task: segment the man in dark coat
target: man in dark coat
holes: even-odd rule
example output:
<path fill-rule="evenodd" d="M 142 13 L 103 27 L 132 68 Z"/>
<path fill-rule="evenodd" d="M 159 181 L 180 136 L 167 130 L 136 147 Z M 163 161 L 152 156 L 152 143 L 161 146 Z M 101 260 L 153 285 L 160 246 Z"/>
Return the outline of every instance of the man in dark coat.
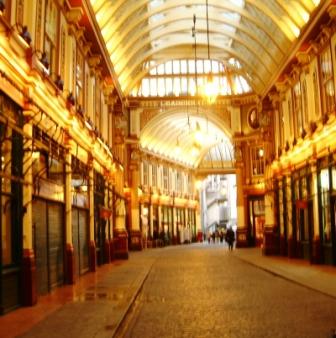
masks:
<path fill-rule="evenodd" d="M 226 232 L 225 239 L 228 244 L 229 248 L 229 250 L 233 251 L 233 246 L 235 239 L 235 234 L 232 228 L 230 227 L 229 227 Z"/>

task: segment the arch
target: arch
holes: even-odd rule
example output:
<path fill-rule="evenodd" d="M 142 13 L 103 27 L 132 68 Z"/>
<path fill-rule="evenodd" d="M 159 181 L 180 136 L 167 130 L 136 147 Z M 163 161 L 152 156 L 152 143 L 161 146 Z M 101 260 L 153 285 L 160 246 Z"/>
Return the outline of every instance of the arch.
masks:
<path fill-rule="evenodd" d="M 140 143 L 143 148 L 167 158 L 174 160 L 181 159 L 178 161 L 195 167 L 207 152 L 207 150 L 222 141 L 231 142 L 232 136 L 232 132 L 223 120 L 211 112 L 194 107 L 187 112 L 178 108 L 168 109 L 152 118 L 140 132 Z M 205 134 L 209 139 L 203 141 L 200 150 L 200 154 L 195 158 L 191 157 L 192 148 L 195 142 L 194 134 L 197 121 L 202 130 L 208 130 Z M 182 153 L 178 158 L 174 152 L 177 139 L 179 139 Z M 168 126 L 165 130 L 162 130 L 162 125 Z"/>
<path fill-rule="evenodd" d="M 149 59 L 153 55 L 163 50 L 167 51 L 169 48 L 173 48 L 177 46 L 176 43 L 172 43 L 163 45 L 155 50 L 151 50 L 144 54 L 135 62 L 133 64 L 130 68 L 122 72 L 118 71 L 118 74 L 121 74 L 119 79 L 123 90 L 125 90 L 128 86 L 127 79 L 132 77 L 132 74 L 140 64 Z M 233 48 L 223 47 L 217 44 L 211 44 L 212 47 L 217 47 L 225 51 L 230 55 L 240 61 L 241 65 L 246 67 L 259 81 L 263 85 L 265 85 L 265 79 L 263 74 L 260 74 L 260 70 L 255 68 L 245 57 L 241 55 L 236 51 Z M 197 43 L 201 44 L 206 45 L 206 41 Z M 271 75 L 271 74 L 268 70 L 268 74 Z"/>
<path fill-rule="evenodd" d="M 121 67 L 126 67 L 128 63 L 136 54 L 140 53 L 141 49 L 145 47 L 146 45 L 150 45 L 151 41 L 154 41 L 168 35 L 183 31 L 190 26 L 180 26 L 178 27 L 172 27 L 164 33 L 159 32 L 162 34 L 155 36 L 151 36 L 144 39 L 138 40 L 141 41 L 140 45 L 135 47 L 130 50 L 126 57 L 121 57 L 114 59 L 115 65 L 121 65 Z M 270 67 L 268 63 L 267 64 L 258 50 L 257 50 L 249 43 L 235 34 L 232 34 L 228 32 L 223 32 L 217 29 L 211 29 L 210 34 L 214 33 L 228 37 L 241 44 L 247 48 L 263 68 L 267 68 L 268 72 L 271 73 L 276 65 L 277 64 L 273 64 L 273 67 Z M 121 68 L 121 72 L 125 68 Z M 183 40 L 181 43 L 183 44 Z"/>

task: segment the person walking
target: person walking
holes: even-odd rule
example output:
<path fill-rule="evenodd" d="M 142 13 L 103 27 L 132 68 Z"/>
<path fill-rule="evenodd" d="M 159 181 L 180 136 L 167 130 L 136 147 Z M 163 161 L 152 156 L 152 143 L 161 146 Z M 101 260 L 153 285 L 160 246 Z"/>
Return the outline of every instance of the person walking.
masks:
<path fill-rule="evenodd" d="M 230 227 L 229 227 L 226 232 L 225 239 L 228 244 L 230 252 L 231 251 L 233 250 L 233 246 L 235 239 L 235 234 L 232 228 Z"/>

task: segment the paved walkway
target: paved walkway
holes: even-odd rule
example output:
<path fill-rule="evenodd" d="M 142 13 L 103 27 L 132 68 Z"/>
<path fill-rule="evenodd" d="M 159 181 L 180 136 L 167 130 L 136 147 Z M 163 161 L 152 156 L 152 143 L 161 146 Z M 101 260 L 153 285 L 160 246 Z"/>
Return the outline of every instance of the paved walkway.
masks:
<path fill-rule="evenodd" d="M 60 337 L 60 331 L 50 331 L 50 327 L 62 327 L 62 337 L 113 337 L 118 326 L 129 309 L 145 280 L 153 264 L 163 250 L 169 250 L 169 248 L 148 249 L 142 252 L 131 252 L 129 260 L 125 261 L 117 261 L 99 268 L 96 273 L 90 273 L 84 276 L 73 286 L 67 286 L 59 288 L 47 296 L 40 297 L 37 306 L 19 309 L 4 316 L 0 317 L 0 337 L 4 338 L 21 336 L 26 337 Z M 260 249 L 236 249 L 231 253 L 242 260 L 290 280 L 336 298 L 336 268 L 327 266 L 316 266 L 302 260 L 296 260 L 278 257 L 266 257 L 261 255 Z M 213 249 L 228 250 L 219 244 L 213 245 Z M 209 244 L 192 244 L 196 246 L 205 246 Z"/>

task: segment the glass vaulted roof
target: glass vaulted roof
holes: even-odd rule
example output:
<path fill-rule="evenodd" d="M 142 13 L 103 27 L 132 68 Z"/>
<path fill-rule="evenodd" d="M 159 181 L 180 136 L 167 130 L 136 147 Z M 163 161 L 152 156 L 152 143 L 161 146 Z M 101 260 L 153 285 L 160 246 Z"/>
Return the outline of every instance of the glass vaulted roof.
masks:
<path fill-rule="evenodd" d="M 194 38 L 191 33 L 193 25 L 193 15 L 196 17 L 195 27 L 197 52 L 197 59 L 211 59 L 226 64 L 232 58 L 238 61 L 241 66 L 240 72 L 255 92 L 260 95 L 268 85 L 286 55 L 290 52 L 292 44 L 300 35 L 302 29 L 309 20 L 311 15 L 319 4 L 321 0 L 200 0 L 91 0 L 92 5 L 122 90 L 126 96 L 139 86 L 142 80 L 148 74 L 149 68 L 145 65 L 152 61 L 158 65 L 173 60 L 194 59 Z M 207 27 L 209 32 L 210 58 L 208 54 L 208 42 Z M 206 6 L 208 1 L 208 21 Z"/>
<path fill-rule="evenodd" d="M 125 97 L 146 98 L 158 97 L 162 100 L 168 97 L 199 95 L 209 70 L 213 75 L 213 79 L 219 89 L 219 95 L 237 95 L 249 93 L 261 97 L 265 95 L 288 58 L 293 51 L 293 47 L 320 4 L 320 0 L 90 0 L 94 12 L 121 90 Z M 147 123 L 140 132 L 140 144 L 143 149 L 194 167 L 206 166 L 205 162 L 223 166 L 230 162 L 223 159 L 231 150 L 230 139 L 233 133 L 220 119 L 216 120 L 216 113 L 210 110 L 202 115 L 197 108 L 192 114 L 181 108 L 179 111 L 158 113 L 155 118 Z M 206 141 L 195 145 L 195 131 L 196 121 L 203 131 Z M 181 152 L 178 156 L 175 151 L 177 142 Z"/>

